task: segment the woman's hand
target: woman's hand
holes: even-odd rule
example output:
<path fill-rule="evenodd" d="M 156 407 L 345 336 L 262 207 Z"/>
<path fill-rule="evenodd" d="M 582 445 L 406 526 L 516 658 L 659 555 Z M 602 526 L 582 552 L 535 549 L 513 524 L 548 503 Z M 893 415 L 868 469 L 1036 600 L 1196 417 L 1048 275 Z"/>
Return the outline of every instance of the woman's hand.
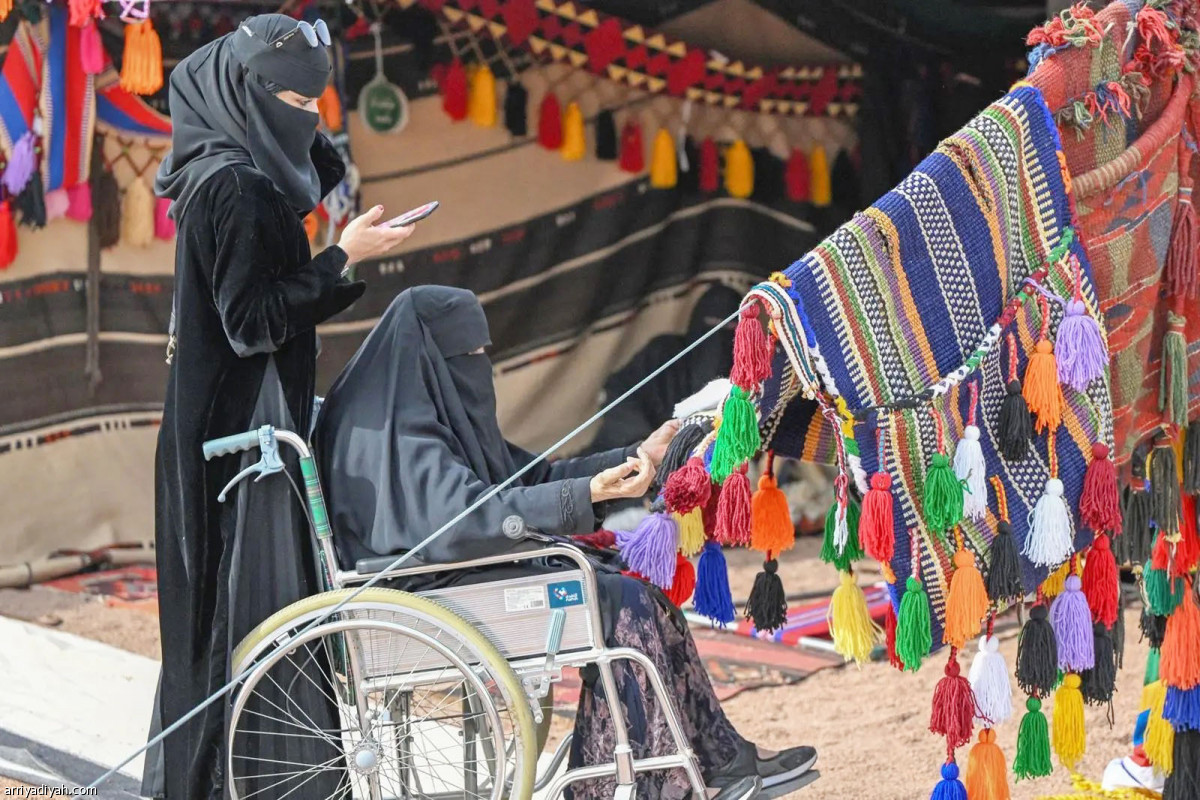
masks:
<path fill-rule="evenodd" d="M 646 452 L 655 468 L 660 466 L 669 444 L 681 427 L 680 420 L 669 420 L 663 424 L 655 431 L 641 444 L 640 449 Z"/>
<path fill-rule="evenodd" d="M 378 205 L 353 220 L 346 226 L 341 235 L 338 246 L 348 254 L 348 264 L 354 264 L 369 259 L 383 256 L 404 242 L 414 232 L 414 226 L 410 225 L 395 229 L 376 225 L 383 214 L 383 205 Z"/>
<path fill-rule="evenodd" d="M 645 495 L 649 489 L 655 474 L 655 467 L 648 453 L 639 447 L 638 458 L 628 458 L 625 463 L 601 472 L 592 478 L 590 483 L 591 501 L 595 503 L 622 498 L 637 498 Z"/>

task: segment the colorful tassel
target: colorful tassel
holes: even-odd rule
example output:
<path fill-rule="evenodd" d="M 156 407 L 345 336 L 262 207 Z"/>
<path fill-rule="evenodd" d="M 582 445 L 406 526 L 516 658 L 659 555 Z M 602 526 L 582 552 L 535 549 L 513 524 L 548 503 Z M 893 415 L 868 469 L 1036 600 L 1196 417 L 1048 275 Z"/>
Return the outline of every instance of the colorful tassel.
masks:
<path fill-rule="evenodd" d="M 959 770 L 956 764 L 951 760 L 942 765 L 941 772 L 942 779 L 935 785 L 929 800 L 968 800 L 968 793 L 966 788 L 959 778 Z"/>
<path fill-rule="evenodd" d="M 764 472 L 759 478 L 757 491 L 751 497 L 752 529 L 751 547 L 760 552 L 777 555 L 792 548 L 795 540 L 795 529 L 792 522 L 786 496 L 777 486 L 775 478 L 771 472 Z"/>
<path fill-rule="evenodd" d="M 706 138 L 701 145 L 700 152 L 699 186 L 701 193 L 710 194 L 717 192 L 720 183 L 720 160 L 719 153 L 716 143 L 710 138 Z"/>
<path fill-rule="evenodd" d="M 735 618 L 735 610 L 729 585 L 726 561 L 719 544 L 711 541 L 705 544 L 697 569 L 696 587 L 694 591 L 693 606 L 696 612 L 722 626 L 732 623 Z"/>
<path fill-rule="evenodd" d="M 733 365 L 730 375 L 731 382 L 750 393 L 771 375 L 771 365 L 772 349 L 771 342 L 760 319 L 761 305 L 757 300 L 748 304 L 741 309 L 734 340 Z"/>
<path fill-rule="evenodd" d="M 1154 447 L 1150 456 L 1151 513 L 1153 521 L 1160 532 L 1172 537 L 1179 532 L 1180 510 L 1179 482 L 1175 456 L 1171 447 L 1163 445 Z"/>
<path fill-rule="evenodd" d="M 787 620 L 787 603 L 782 583 L 777 573 L 778 565 L 776 560 L 770 559 L 763 563 L 763 570 L 756 577 L 744 610 L 744 617 L 752 621 L 757 631 L 773 631 L 782 627 Z"/>
<path fill-rule="evenodd" d="M 1182 689 L 1168 685 L 1164 702 L 1163 713 L 1163 718 L 1169 722 L 1178 730 L 1200 730 L 1200 687 L 1194 687 L 1190 689 Z"/>
<path fill-rule="evenodd" d="M 93 213 L 91 186 L 87 183 L 83 183 L 67 189 L 69 203 L 66 215 L 69 219 L 81 222 L 89 222 Z"/>
<path fill-rule="evenodd" d="M 921 581 L 913 576 L 909 576 L 906 582 L 906 588 L 901 600 L 896 626 L 896 653 L 906 671 L 918 671 L 924 658 L 928 656 L 932 648 L 931 615 L 929 602 Z"/>
<path fill-rule="evenodd" d="M 1172 311 L 1167 311 L 1168 328 L 1163 337 L 1162 365 L 1160 371 L 1159 411 L 1163 412 L 1165 421 L 1180 427 L 1186 426 L 1188 405 L 1187 346 L 1184 332 L 1186 318 Z"/>
<path fill-rule="evenodd" d="M 344 111 L 336 83 L 330 83 L 326 88 L 318 100 L 318 110 L 322 125 L 329 131 L 337 133 L 344 130 Z"/>
<path fill-rule="evenodd" d="M 1006 521 L 1001 521 L 997 527 L 997 533 L 992 543 L 990 563 L 985 584 L 988 595 L 994 601 L 1012 600 L 1024 596 L 1024 588 L 1022 583 L 1020 558 L 1010 524 Z"/>
<path fill-rule="evenodd" d="M 966 549 L 958 549 L 953 558 L 955 569 L 951 579 L 946 605 L 946 616 L 943 642 L 960 649 L 966 641 L 980 632 L 982 619 L 987 613 L 989 602 L 982 576 L 975 564 L 975 555 Z"/>
<path fill-rule="evenodd" d="M 1006 773 L 1007 769 L 1003 752 L 995 741 L 995 732 L 990 727 L 980 731 L 977 744 L 972 747 L 968 759 L 965 784 L 967 795 L 971 800 L 1010 800 L 1010 795 Z"/>
<path fill-rule="evenodd" d="M 6 21 L 13 9 L 13 0 L 0 0 L 0 22 Z"/>
<path fill-rule="evenodd" d="M 943 678 L 939 680 L 933 695 L 930 731 L 945 736 L 949 748 L 956 748 L 968 743 L 971 738 L 976 710 L 975 700 L 968 681 L 961 673 L 957 655 L 957 649 L 952 647 Z"/>
<path fill-rule="evenodd" d="M 32 133 L 26 132 L 18 139 L 9 156 L 7 165 L 0 180 L 8 194 L 15 197 L 24 191 L 37 169 L 36 140 Z"/>
<path fill-rule="evenodd" d="M 557 96 L 552 92 L 547 92 L 542 99 L 539 110 L 538 140 L 542 147 L 549 150 L 559 150 L 563 143 L 562 111 Z"/>
<path fill-rule="evenodd" d="M 1086 598 L 1081 590 L 1081 579 L 1073 574 L 1066 578 L 1064 591 L 1053 602 L 1050 609 L 1050 617 L 1057 645 L 1058 665 L 1061 670 L 1077 673 L 1094 666 L 1094 658 L 1091 614 Z"/>
<path fill-rule="evenodd" d="M 1048 617 L 1048 610 L 1043 604 L 1032 606 L 1027 622 L 1021 632 L 1018 648 L 1016 675 L 1019 687 L 1028 695 L 1047 696 L 1055 687 L 1058 680 L 1058 658 L 1055 634 Z"/>
<path fill-rule="evenodd" d="M 529 95 L 523 84 L 515 80 L 509 83 L 506 90 L 504 108 L 504 126 L 513 137 L 525 137 L 528 133 L 528 111 Z"/>
<path fill-rule="evenodd" d="M 872 476 L 869 490 L 863 498 L 859 527 L 860 539 L 865 553 L 881 563 L 889 563 L 893 559 L 895 542 L 893 498 L 891 491 L 891 475 L 880 471 Z"/>
<path fill-rule="evenodd" d="M 1200 494 L 1200 419 L 1190 422 L 1185 434 L 1185 442 L 1183 474 L 1183 493 L 1195 496 Z"/>
<path fill-rule="evenodd" d="M 105 56 L 98 26 L 95 22 L 91 22 L 80 30 L 80 62 L 85 74 L 94 76 L 103 71 L 105 64 Z"/>
<path fill-rule="evenodd" d="M 656 134 L 652 146 L 652 150 L 650 170 L 650 185 L 656 189 L 670 189 L 676 187 L 678 180 L 678 165 L 676 144 L 670 133 L 664 128 L 660 128 Z"/>
<path fill-rule="evenodd" d="M 897 651 L 897 633 L 898 621 L 895 607 L 891 601 L 887 606 L 885 617 L 885 640 L 889 664 L 899 670 L 904 670 L 904 664 Z"/>
<path fill-rule="evenodd" d="M 882 632 L 871 618 L 864 593 L 857 584 L 852 573 L 843 570 L 840 574 L 840 584 L 834 591 L 830 600 L 828 618 L 835 652 L 858 663 L 867 661 Z"/>
<path fill-rule="evenodd" d="M 663 486 L 677 470 L 683 467 L 690 459 L 693 453 L 700 445 L 710 430 L 709 426 L 694 422 L 682 426 L 673 437 L 666 450 L 656 475 L 656 482 L 658 486 Z"/>
<path fill-rule="evenodd" d="M 1197 800 L 1200 796 L 1200 730 L 1179 730 L 1174 737 L 1174 750 L 1172 760 L 1173 767 L 1164 784 L 1162 800 Z"/>
<path fill-rule="evenodd" d="M 1179 577 L 1170 577 L 1165 569 L 1150 568 L 1143 571 L 1143 584 L 1147 602 L 1155 615 L 1169 617 L 1176 609 L 1182 601 L 1184 590 L 1184 580 Z"/>
<path fill-rule="evenodd" d="M 677 560 L 676 555 L 679 542 L 679 531 L 674 519 L 666 513 L 652 513 L 647 515 L 633 532 L 616 531 L 618 549 L 628 567 L 659 587 L 666 588 L 671 586 Z"/>
<path fill-rule="evenodd" d="M 785 175 L 785 182 L 788 199 L 794 202 L 808 202 L 811 198 L 810 171 L 808 157 L 798 149 L 793 149 L 786 166 Z"/>
<path fill-rule="evenodd" d="M 1083 591 L 1091 611 L 1093 621 L 1102 623 L 1107 628 L 1111 628 L 1116 621 L 1118 613 L 1119 578 L 1117 566 L 1111 548 L 1108 536 L 1101 532 L 1095 538 L 1088 552 L 1082 577 Z"/>
<path fill-rule="evenodd" d="M 1052 599 L 1057 597 L 1064 591 L 1066 579 L 1071 573 L 1072 565 L 1070 561 L 1065 561 L 1057 569 L 1050 571 L 1039 587 L 1039 591 L 1044 599 Z"/>
<path fill-rule="evenodd" d="M 723 546 L 742 546 L 749 545 L 751 541 L 752 522 L 751 493 L 748 479 L 744 471 L 739 469 L 731 473 L 723 483 L 718 501 L 716 527 L 713 537 Z"/>
<path fill-rule="evenodd" d="M 1200 232 L 1192 199 L 1192 186 L 1183 178 L 1190 174 L 1186 165 L 1192 158 L 1189 150 L 1179 165 L 1181 178 L 1165 264 L 1163 271 L 1169 294 L 1179 297 L 1196 298 L 1198 284 L 1197 251 L 1200 246 Z"/>
<path fill-rule="evenodd" d="M 1168 618 L 1161 653 L 1160 675 L 1167 686 L 1182 689 L 1192 689 L 1200 685 L 1200 611 L 1193 588 L 1189 583 L 1183 592 L 1184 596 L 1173 613 Z"/>
<path fill-rule="evenodd" d="M 1017 462 L 1024 460 L 1028 453 L 1030 441 L 1033 435 L 1032 419 L 1019 382 L 1013 381 L 1008 383 L 1006 389 L 1007 393 L 1002 405 L 999 420 L 999 443 L 1001 453 L 1006 460 Z"/>
<path fill-rule="evenodd" d="M 726 191 L 731 197 L 740 198 L 747 198 L 753 193 L 754 185 L 754 175 L 753 160 L 747 144 L 743 140 L 737 139 L 727 149 L 725 156 L 725 170 L 724 183 Z"/>
<path fill-rule="evenodd" d="M 1080 514 L 1083 525 L 1097 532 L 1108 532 L 1121 530 L 1122 521 L 1116 471 L 1115 467 L 1109 457 L 1109 447 L 1103 443 L 1093 443 L 1092 448 L 1092 460 L 1085 474 L 1084 484 L 1080 502 Z"/>
<path fill-rule="evenodd" d="M 1055 350 L 1058 380 L 1078 392 L 1085 392 L 1090 384 L 1103 376 L 1109 362 L 1107 350 L 1098 321 L 1088 313 L 1081 297 L 1077 277 L 1075 298 L 1069 301 L 1057 332 Z M 1077 276 L 1079 268 L 1076 262 Z"/>
<path fill-rule="evenodd" d="M 1064 489 L 1062 482 L 1057 478 L 1050 478 L 1046 483 L 1044 493 L 1039 499 L 1031 516 L 1029 529 L 1022 554 L 1035 566 L 1055 567 L 1070 557 L 1074 551 L 1074 536 L 1071 524 L 1070 512 L 1063 497 Z"/>
<path fill-rule="evenodd" d="M 1028 697 L 1026 704 L 1027 711 L 1022 719 L 1018 735 L 1016 756 L 1013 763 L 1013 770 L 1019 780 L 1049 775 L 1053 769 L 1050 757 L 1050 745 L 1048 725 L 1041 708 L 1041 700 L 1036 697 Z"/>
<path fill-rule="evenodd" d="M 816 207 L 828 207 L 832 201 L 832 189 L 830 168 L 826 152 L 823 146 L 817 145 L 812 150 L 809 157 L 809 169 L 811 200 Z"/>
<path fill-rule="evenodd" d="M 963 512 L 968 519 L 977 520 L 983 519 L 987 513 L 986 467 L 980 442 L 980 429 L 972 424 L 965 426 L 963 437 L 958 443 L 953 462 L 954 472 L 961 485 L 960 491 L 963 496 Z"/>
<path fill-rule="evenodd" d="M 66 189 L 60 188 L 48 193 L 45 198 L 46 213 L 47 221 L 50 222 L 65 216 L 70 204 L 69 198 Z"/>
<path fill-rule="evenodd" d="M 122 240 L 125 244 L 135 247 L 145 247 L 152 243 L 154 235 L 155 198 L 143 180 L 135 178 L 126 190 L 122 208 Z"/>
<path fill-rule="evenodd" d="M 68 0 L 67 4 L 69 11 L 69 26 L 82 28 L 93 24 L 96 19 L 103 17 L 103 12 L 101 0 Z"/>
<path fill-rule="evenodd" d="M 706 540 L 706 533 L 703 521 L 703 511 L 701 507 L 697 507 L 684 514 L 676 514 L 675 518 L 679 529 L 679 552 L 684 556 L 689 558 L 700 552 Z"/>
<path fill-rule="evenodd" d="M 1042 336 L 1035 346 L 1035 352 L 1030 356 L 1026 369 L 1023 387 L 1023 396 L 1029 409 L 1037 418 L 1036 429 L 1039 433 L 1045 430 L 1056 430 L 1061 423 L 1061 416 L 1065 401 L 1058 378 L 1053 345 L 1048 339 L 1049 314 L 1045 309 L 1045 300 L 1039 297 L 1043 310 Z"/>
<path fill-rule="evenodd" d="M 1143 687 L 1141 707 L 1149 712 L 1143 746 L 1147 756 L 1155 767 L 1157 772 L 1168 774 L 1173 771 L 1174 731 L 1172 726 L 1163 716 L 1167 688 L 1163 681 L 1156 680 Z"/>
<path fill-rule="evenodd" d="M 1103 705 L 1111 702 L 1115 687 L 1117 665 L 1114 644 L 1108 628 L 1097 621 L 1093 626 L 1093 648 L 1095 655 L 1094 667 L 1081 673 L 1081 691 L 1084 699 L 1088 704 Z"/>
<path fill-rule="evenodd" d="M 567 161 L 580 161 L 585 157 L 587 148 L 586 141 L 586 136 L 582 112 L 578 103 L 570 102 L 564 114 L 563 125 L 563 141 L 560 153 L 563 159 Z"/>
<path fill-rule="evenodd" d="M 926 475 L 922 491 L 922 501 L 925 520 L 932 531 L 944 537 L 946 531 L 959 523 L 963 517 L 963 487 L 951 468 L 949 458 L 941 452 L 932 455 L 931 463 Z"/>
<path fill-rule="evenodd" d="M 713 480 L 722 483 L 736 469 L 756 454 L 761 446 L 761 441 L 756 412 L 746 392 L 735 384 L 723 405 L 721 421 L 714 448 L 710 469 Z"/>
<path fill-rule="evenodd" d="M 8 201 L 0 202 L 0 270 L 11 266 L 19 252 L 16 224 Z"/>
<path fill-rule="evenodd" d="M 161 240 L 171 240 L 175 238 L 176 232 L 175 222 L 169 215 L 171 201 L 167 198 L 156 198 L 154 222 L 154 236 Z"/>
<path fill-rule="evenodd" d="M 600 110 L 595 122 L 596 156 L 598 160 L 607 161 L 615 161 L 618 157 L 618 139 L 614 114 L 610 109 Z"/>
<path fill-rule="evenodd" d="M 125 91 L 140 95 L 150 95 L 159 91 L 163 85 L 162 48 L 159 37 L 153 26 L 152 21 L 148 18 L 142 21 L 125 24 L 125 46 L 123 55 L 120 85 Z"/>
<path fill-rule="evenodd" d="M 692 597 L 697 582 L 695 569 L 682 553 L 678 553 L 677 557 L 674 577 L 671 585 L 665 592 L 666 597 L 676 608 L 681 607 Z"/>
<path fill-rule="evenodd" d="M 644 150 L 640 125 L 630 120 L 622 127 L 619 161 L 620 168 L 626 172 L 636 174 L 640 173 L 645 169 L 644 158 Z"/>
<path fill-rule="evenodd" d="M 1081 680 L 1078 674 L 1068 673 L 1064 678 L 1054 697 L 1052 740 L 1054 753 L 1062 764 L 1070 769 L 1074 770 L 1086 751 L 1086 739 L 1084 729 L 1084 718 L 1083 699 L 1080 690 Z"/>
<path fill-rule="evenodd" d="M 451 62 L 442 82 L 442 106 L 445 113 L 454 121 L 462 121 L 468 117 L 469 109 L 469 102 L 468 98 L 469 90 L 467 72 L 462 62 L 456 57 Z"/>
<path fill-rule="evenodd" d="M 16 197 L 15 206 L 20 215 L 20 225 L 34 229 L 41 229 L 46 225 L 47 219 L 44 188 L 41 172 L 35 172 L 29 181 L 24 191 Z"/>
<path fill-rule="evenodd" d="M 853 562 L 860 560 L 863 556 L 858 537 L 858 528 L 860 516 L 860 505 L 852 498 L 848 498 L 844 507 L 836 499 L 825 517 L 824 537 L 820 557 L 826 563 L 832 564 L 840 571 L 848 570 Z"/>
<path fill-rule="evenodd" d="M 493 72 L 486 63 L 481 63 L 472 73 L 469 80 L 468 101 L 468 116 L 471 121 L 478 126 L 487 128 L 494 127 L 497 123 L 497 113 L 496 80 Z"/>
<path fill-rule="evenodd" d="M 999 640 L 991 634 L 979 638 L 978 651 L 972 662 L 968 677 L 977 704 L 977 719 L 987 727 L 994 727 L 1008 721 L 1013 716 L 1012 692 L 1007 669 L 1003 656 L 999 652 Z"/>
<path fill-rule="evenodd" d="M 1118 541 L 1123 563 L 1140 564 L 1147 562 L 1150 558 L 1152 533 L 1150 525 L 1151 513 L 1151 504 L 1150 493 L 1145 489 L 1146 483 L 1144 475 L 1139 476 L 1137 468 L 1138 458 L 1135 452 L 1132 462 L 1134 475 L 1130 483 L 1124 490 L 1122 507 L 1123 529 Z"/>

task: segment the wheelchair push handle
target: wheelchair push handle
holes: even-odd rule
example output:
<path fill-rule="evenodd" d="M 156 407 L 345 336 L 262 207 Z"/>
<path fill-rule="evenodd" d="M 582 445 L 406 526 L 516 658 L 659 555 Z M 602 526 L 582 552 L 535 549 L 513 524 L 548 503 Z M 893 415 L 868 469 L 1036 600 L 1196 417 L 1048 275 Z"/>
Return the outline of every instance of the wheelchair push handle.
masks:
<path fill-rule="evenodd" d="M 260 440 L 260 433 L 259 428 L 242 433 L 235 434 L 208 441 L 203 443 L 203 453 L 206 461 L 216 457 L 246 451 L 259 446 Z"/>

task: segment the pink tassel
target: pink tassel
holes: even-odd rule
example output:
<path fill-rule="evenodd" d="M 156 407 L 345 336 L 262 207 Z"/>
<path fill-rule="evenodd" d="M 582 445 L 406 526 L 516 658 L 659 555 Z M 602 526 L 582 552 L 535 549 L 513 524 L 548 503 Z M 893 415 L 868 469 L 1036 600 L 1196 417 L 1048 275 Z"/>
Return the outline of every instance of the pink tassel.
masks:
<path fill-rule="evenodd" d="M 23 191 L 31 179 L 36 168 L 36 158 L 34 137 L 32 133 L 28 132 L 22 135 L 13 148 L 7 167 L 4 172 L 2 182 L 5 189 L 9 195 L 15 197 Z"/>
<path fill-rule="evenodd" d="M 97 23 L 91 22 L 82 28 L 80 34 L 80 55 L 81 65 L 85 73 L 89 75 L 96 75 L 102 72 L 104 68 L 104 51 Z"/>
<path fill-rule="evenodd" d="M 70 205 L 70 201 L 66 190 L 60 188 L 47 193 L 44 199 L 47 222 L 64 217 Z"/>
<path fill-rule="evenodd" d="M 722 485 L 717 510 L 716 528 L 714 537 L 720 544 L 734 546 L 745 546 L 750 544 L 752 536 L 752 497 L 749 482 L 745 472 L 735 469 Z"/>
<path fill-rule="evenodd" d="M 67 189 L 68 201 L 68 207 L 66 213 L 67 218 L 80 222 L 88 222 L 92 218 L 93 210 L 90 185 L 86 182 Z"/>
<path fill-rule="evenodd" d="M 170 218 L 169 213 L 171 202 L 168 198 L 160 197 L 156 199 L 155 213 L 155 237 L 161 240 L 173 240 L 176 234 L 176 228 L 174 220 Z"/>
<path fill-rule="evenodd" d="M 734 360 L 730 378 L 733 383 L 747 391 L 751 391 L 771 374 L 771 343 L 760 321 L 761 304 L 756 301 L 743 308 L 740 313 L 740 320 L 735 331 Z"/>

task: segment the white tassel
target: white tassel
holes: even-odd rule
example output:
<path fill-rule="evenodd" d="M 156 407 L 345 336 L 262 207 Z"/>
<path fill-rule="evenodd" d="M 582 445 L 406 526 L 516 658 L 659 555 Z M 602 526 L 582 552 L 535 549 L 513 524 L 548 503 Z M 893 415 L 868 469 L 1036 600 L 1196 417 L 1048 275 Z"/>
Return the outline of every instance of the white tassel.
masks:
<path fill-rule="evenodd" d="M 985 517 L 987 509 L 986 467 L 980 443 L 980 429 L 973 425 L 967 425 L 962 438 L 958 443 L 953 464 L 956 476 L 967 483 L 964 487 L 964 514 L 968 518 L 976 521 Z"/>
<path fill-rule="evenodd" d="M 1074 536 L 1070 512 L 1063 497 L 1064 487 L 1060 479 L 1052 478 L 1047 480 L 1044 493 L 1039 499 L 1029 518 L 1029 527 L 1022 553 L 1035 566 L 1056 567 L 1068 559 L 1074 552 Z"/>
<path fill-rule="evenodd" d="M 994 727 L 1010 719 L 1013 714 L 1012 691 L 1004 658 L 998 651 L 999 641 L 995 636 L 984 636 L 979 639 L 979 650 L 973 660 L 969 673 L 969 682 L 975 697 L 977 709 L 976 717 L 984 727 Z"/>
<path fill-rule="evenodd" d="M 833 539 L 833 543 L 839 555 L 843 554 L 849 539 L 848 520 L 848 505 L 843 505 L 839 504 L 835 519 L 835 529 Z"/>

